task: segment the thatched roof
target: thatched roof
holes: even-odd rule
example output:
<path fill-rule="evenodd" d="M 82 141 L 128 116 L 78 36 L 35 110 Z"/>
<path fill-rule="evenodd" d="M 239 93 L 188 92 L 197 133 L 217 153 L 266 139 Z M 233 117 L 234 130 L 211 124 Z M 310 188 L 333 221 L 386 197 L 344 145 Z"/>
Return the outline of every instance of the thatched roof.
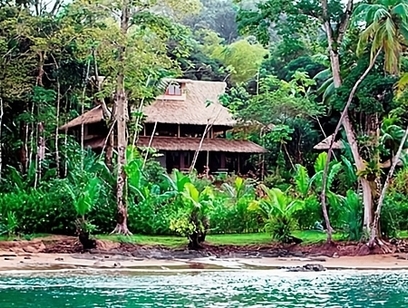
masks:
<path fill-rule="evenodd" d="M 145 123 L 156 123 L 181 124 L 204 125 L 211 124 L 215 125 L 232 127 L 236 123 L 228 109 L 222 106 L 219 101 L 219 96 L 225 92 L 226 83 L 222 82 L 201 81 L 197 81 L 181 79 L 175 79 L 173 80 L 185 84 L 186 90 L 186 95 L 178 100 L 176 96 L 172 97 L 161 95 L 150 105 L 143 108 L 143 112 L 147 115 Z M 88 124 L 96 123 L 102 121 L 103 117 L 102 107 L 98 106 L 91 110 L 72 120 L 60 128 L 62 130 L 79 126 L 83 123 Z"/>
<path fill-rule="evenodd" d="M 145 123 L 157 123 L 180 124 L 205 125 L 208 123 L 215 125 L 226 126 L 232 127 L 235 123 L 228 109 L 222 106 L 219 101 L 219 96 L 225 92 L 226 83 L 222 82 L 183 80 L 176 80 L 181 83 L 185 83 L 186 94 L 185 99 L 181 98 L 177 101 L 177 97 L 171 97 L 161 96 L 152 104 L 144 108 L 144 112 L 147 116 Z"/>
<path fill-rule="evenodd" d="M 322 141 L 313 147 L 316 150 L 329 150 L 330 144 L 333 138 L 333 135 L 330 135 Z M 344 145 L 342 141 L 340 140 L 336 141 L 335 141 L 333 145 L 333 149 L 343 149 L 344 147 Z"/>
<path fill-rule="evenodd" d="M 264 148 L 250 141 L 236 140 L 230 140 L 217 138 L 215 139 L 204 139 L 201 149 L 204 152 L 208 151 L 213 152 L 247 153 L 251 154 L 268 152 Z M 154 136 L 151 147 L 163 151 L 195 151 L 199 148 L 200 138 L 184 138 L 164 137 Z M 91 140 L 85 141 L 85 145 L 94 148 L 103 148 L 105 142 L 105 138 L 96 138 Z M 150 137 L 140 137 L 137 146 L 146 147 L 149 145 Z"/>
<path fill-rule="evenodd" d="M 85 124 L 89 124 L 101 122 L 103 119 L 103 111 L 101 106 L 98 106 L 88 111 L 76 118 L 75 118 L 69 122 L 59 128 L 60 130 L 64 130 L 78 126 L 82 125 L 82 123 Z"/>

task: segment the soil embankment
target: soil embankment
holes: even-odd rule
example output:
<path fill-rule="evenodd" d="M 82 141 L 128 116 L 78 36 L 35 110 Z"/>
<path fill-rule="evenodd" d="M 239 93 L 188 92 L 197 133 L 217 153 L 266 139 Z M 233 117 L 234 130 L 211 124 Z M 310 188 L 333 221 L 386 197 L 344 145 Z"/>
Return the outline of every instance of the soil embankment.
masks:
<path fill-rule="evenodd" d="M 381 250 L 371 251 L 362 243 L 346 243 L 299 245 L 271 245 L 237 246 L 227 245 L 223 246 L 207 245 L 201 251 L 191 251 L 181 248 L 177 249 L 98 240 L 96 249 L 84 253 L 81 246 L 75 237 L 61 236 L 51 236 L 44 238 L 27 241 L 8 241 L 0 242 L 0 270 L 54 269 L 99 268 L 150 270 L 163 270 L 176 269 L 201 270 L 206 269 L 279 268 L 293 266 L 302 266 L 309 263 L 321 264 L 328 269 L 408 269 L 408 261 L 407 256 L 404 252 L 406 244 L 393 245 L 393 254 L 383 254 Z"/>

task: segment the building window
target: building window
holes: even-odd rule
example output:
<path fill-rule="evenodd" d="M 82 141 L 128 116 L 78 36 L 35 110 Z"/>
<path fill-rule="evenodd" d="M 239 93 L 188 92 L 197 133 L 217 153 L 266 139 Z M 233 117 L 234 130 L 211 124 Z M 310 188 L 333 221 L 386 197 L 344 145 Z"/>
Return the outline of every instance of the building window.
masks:
<path fill-rule="evenodd" d="M 166 95 L 180 96 L 182 95 L 181 90 L 181 88 L 179 84 L 170 84 L 167 89 L 166 91 Z"/>

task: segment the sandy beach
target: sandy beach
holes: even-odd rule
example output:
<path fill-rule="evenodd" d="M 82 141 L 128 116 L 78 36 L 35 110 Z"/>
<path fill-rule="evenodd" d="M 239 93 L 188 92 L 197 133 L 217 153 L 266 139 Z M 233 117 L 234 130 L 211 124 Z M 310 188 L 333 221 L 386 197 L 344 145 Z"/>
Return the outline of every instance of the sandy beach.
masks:
<path fill-rule="evenodd" d="M 326 257 L 312 258 L 218 258 L 214 257 L 198 258 L 187 260 L 176 259 L 170 260 L 146 259 L 136 258 L 117 255 L 67 254 L 39 253 L 34 254 L 26 253 L 17 254 L 6 251 L 0 251 L 0 271 L 23 270 L 44 270 L 67 269 L 125 269 L 139 271 L 153 271 L 186 270 L 195 271 L 199 270 L 270 269 L 277 269 L 289 267 L 303 266 L 307 264 L 319 264 L 328 270 L 350 269 L 369 270 L 408 269 L 408 261 L 403 255 L 375 255 L 331 258 Z"/>
<path fill-rule="evenodd" d="M 50 236 L 50 237 L 28 241 L 21 240 L 0 242 L 0 272 L 8 271 L 31 270 L 91 269 L 108 269 L 140 271 L 195 271 L 210 270 L 279 269 L 293 267 L 302 267 L 308 264 L 318 265 L 327 270 L 350 269 L 366 270 L 371 269 L 385 270 L 390 269 L 408 269 L 408 254 L 399 252 L 388 254 L 381 253 L 361 255 L 361 252 L 366 253 L 368 249 L 360 244 L 334 245 L 328 247 L 324 244 L 308 246 L 291 246 L 287 247 L 273 246 L 250 246 L 246 247 L 234 246 L 210 246 L 201 251 L 191 251 L 184 249 L 172 249 L 161 247 L 126 244 L 108 241 L 98 241 L 98 249 L 87 252 L 82 252 L 82 248 L 75 237 L 59 236 Z"/>

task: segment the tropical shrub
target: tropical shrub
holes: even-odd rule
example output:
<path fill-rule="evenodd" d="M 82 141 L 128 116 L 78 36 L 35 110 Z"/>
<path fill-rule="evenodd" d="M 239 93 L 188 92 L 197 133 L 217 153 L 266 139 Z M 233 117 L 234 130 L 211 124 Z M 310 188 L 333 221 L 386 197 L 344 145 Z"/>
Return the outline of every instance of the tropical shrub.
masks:
<path fill-rule="evenodd" d="M 211 187 L 207 187 L 201 192 L 191 183 L 186 183 L 184 186 L 184 190 L 181 196 L 179 209 L 174 217 L 171 221 L 170 225 L 170 229 L 180 235 L 189 238 L 189 247 L 192 249 L 197 249 L 201 247 L 201 243 L 204 241 L 209 227 L 208 214 L 211 209 L 214 196 Z"/>
<path fill-rule="evenodd" d="M 269 189 L 263 186 L 263 190 L 267 195 L 259 201 L 255 201 L 250 205 L 250 209 L 256 211 L 262 215 L 265 223 L 265 230 L 271 233 L 273 238 L 281 242 L 286 243 L 293 242 L 294 238 L 291 234 L 297 226 L 297 222 L 294 215 L 298 211 L 304 207 L 304 202 L 298 199 L 291 198 L 286 192 L 282 192 L 280 189 L 276 188 Z"/>

